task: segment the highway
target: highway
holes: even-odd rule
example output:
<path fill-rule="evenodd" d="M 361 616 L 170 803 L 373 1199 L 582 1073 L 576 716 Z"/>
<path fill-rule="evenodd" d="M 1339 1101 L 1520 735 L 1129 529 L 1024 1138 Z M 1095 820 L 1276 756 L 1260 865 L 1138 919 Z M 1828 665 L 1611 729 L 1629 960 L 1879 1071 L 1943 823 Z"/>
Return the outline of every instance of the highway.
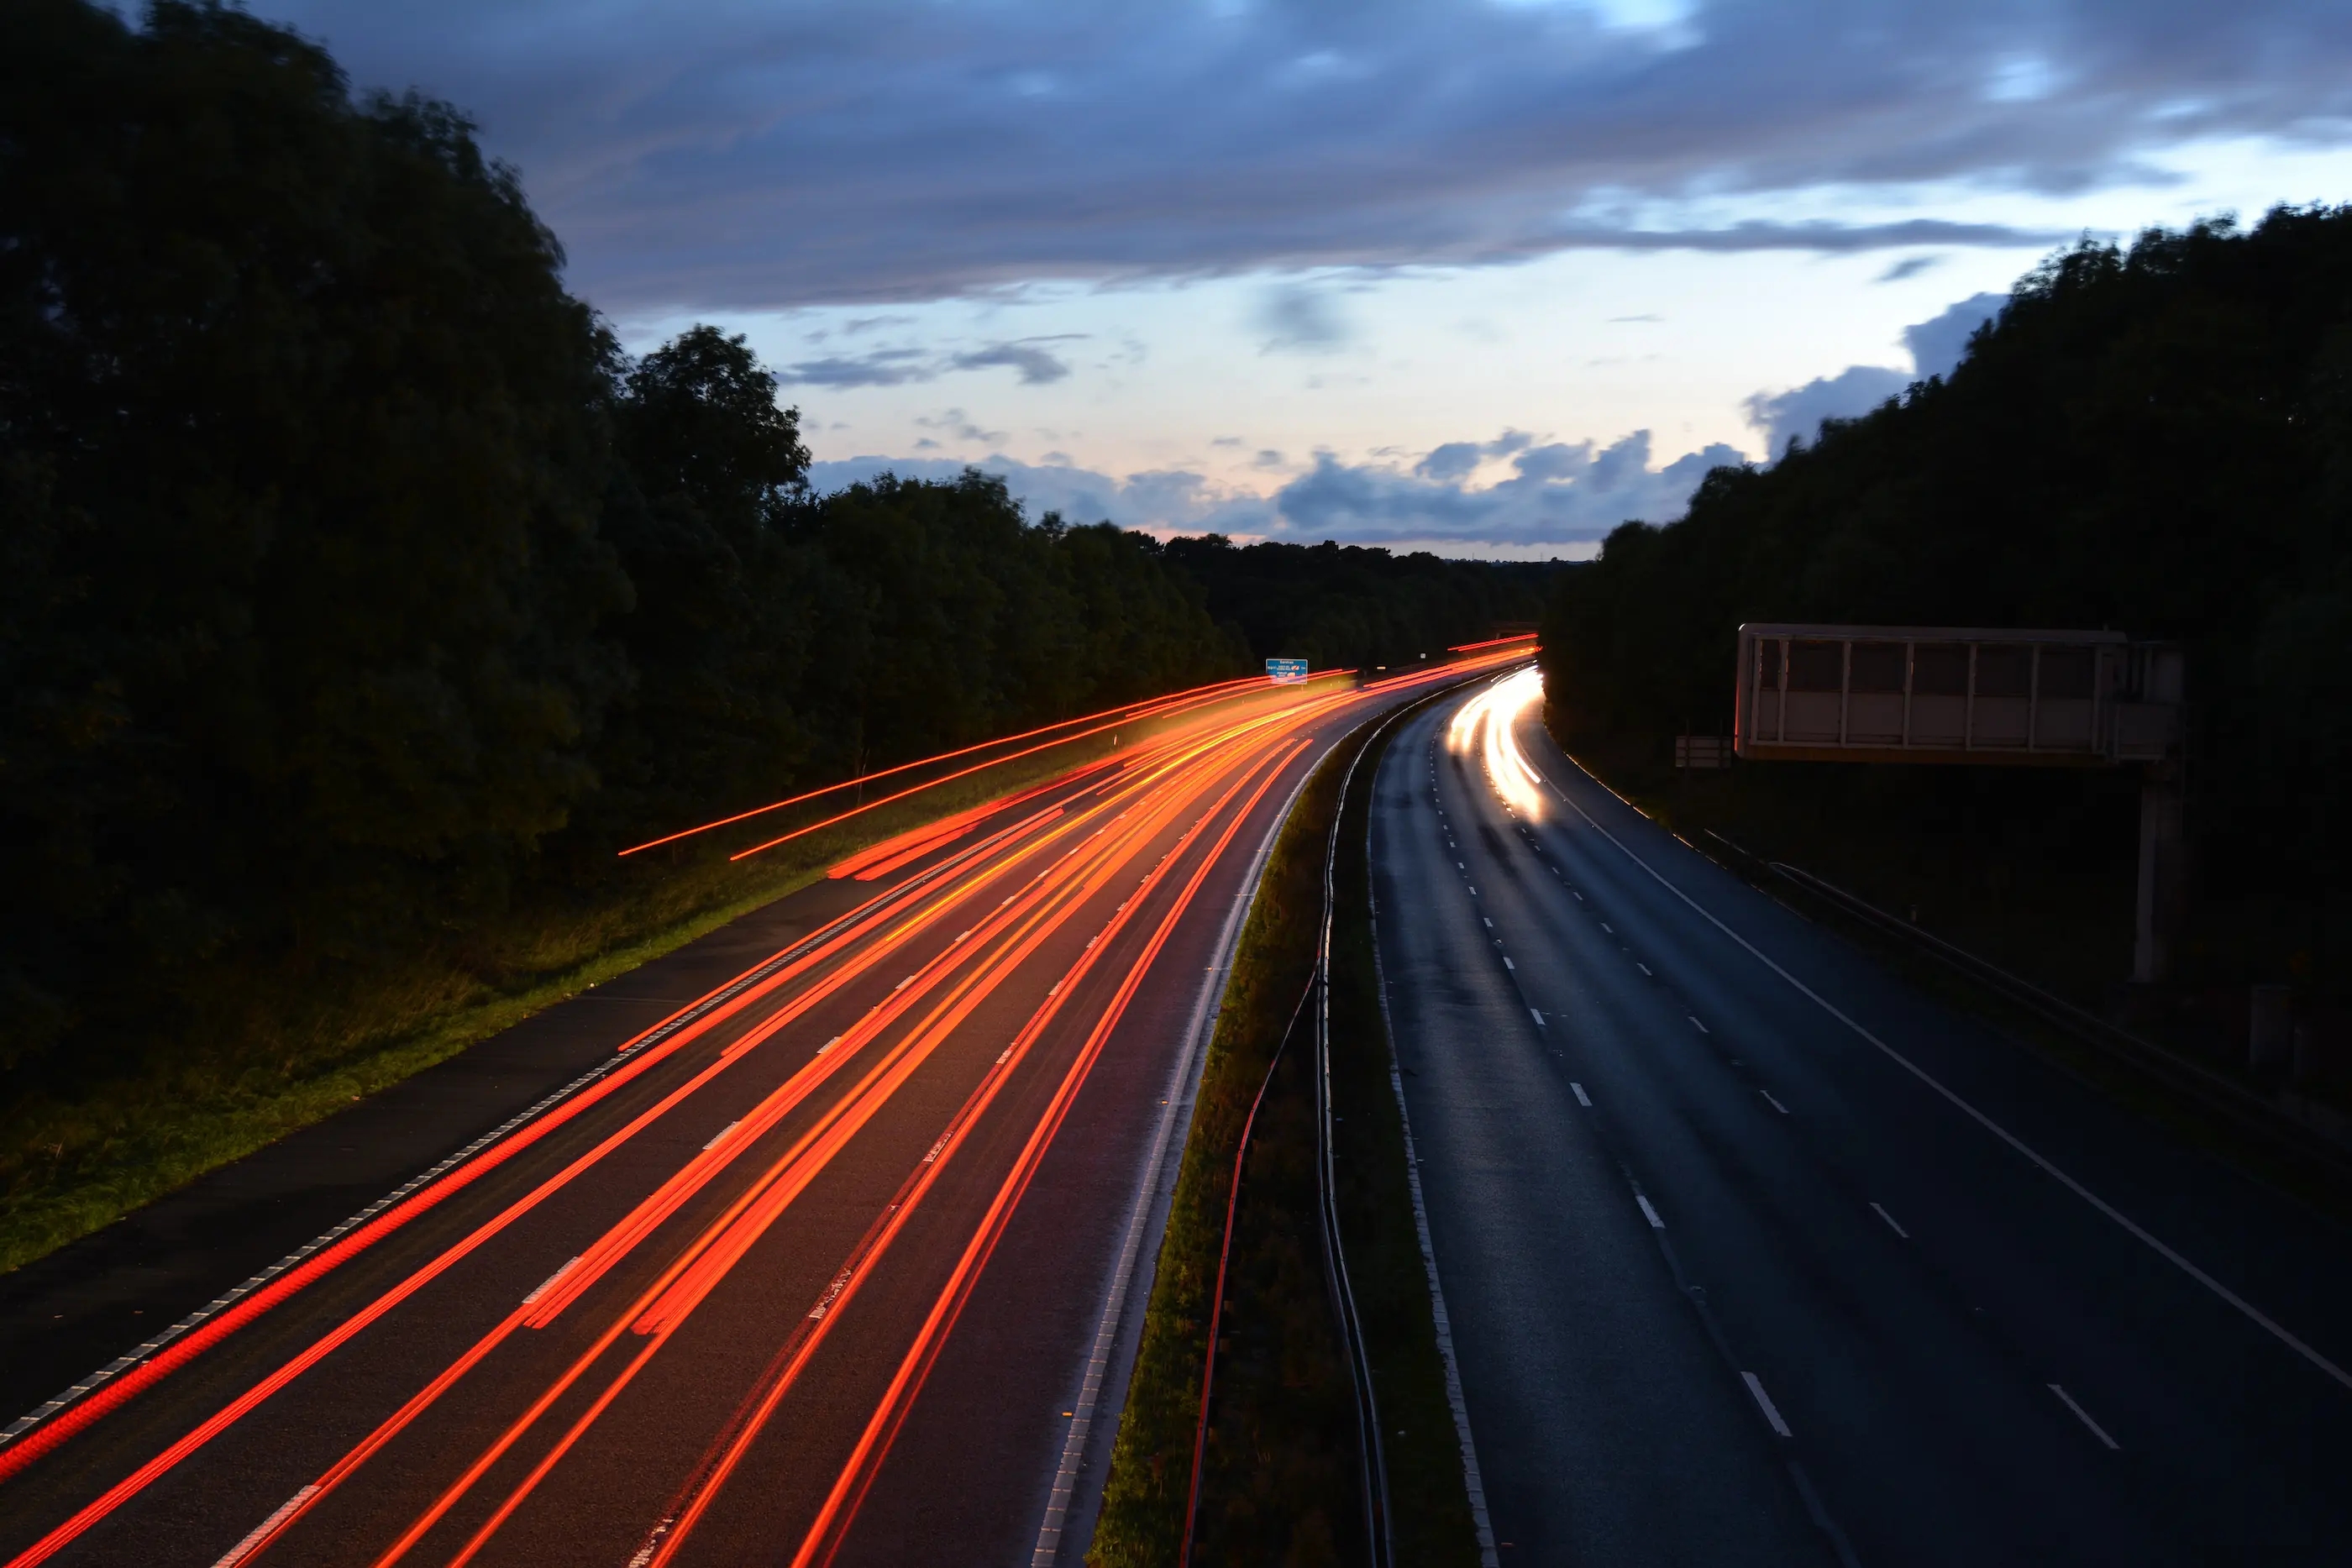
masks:
<path fill-rule="evenodd" d="M 1208 1014 L 1255 869 L 1292 792 L 1340 735 L 1444 678 L 1433 674 L 1360 691 L 1346 679 L 1171 703 L 1105 762 L 858 857 L 865 897 L 649 1028 L 625 1034 L 584 1002 L 560 1009 L 574 1028 L 614 1030 L 601 1067 L 492 1137 L 438 1164 L 334 1239 L 0 1445 L 0 1562 L 208 1566 L 279 1564 L 1076 1563 L 1107 1456 Z"/>
<path fill-rule="evenodd" d="M 1673 838 L 1575 767 L 1541 728 L 1538 678 L 1529 672 L 1430 706 L 1403 723 L 1379 772 L 1372 832 L 1377 935 L 1429 1227 L 1501 1563 L 2344 1563 L 2352 1555 L 2352 1239 L 2342 1225 L 2173 1139 L 1979 1023 L 1937 1005 Z"/>

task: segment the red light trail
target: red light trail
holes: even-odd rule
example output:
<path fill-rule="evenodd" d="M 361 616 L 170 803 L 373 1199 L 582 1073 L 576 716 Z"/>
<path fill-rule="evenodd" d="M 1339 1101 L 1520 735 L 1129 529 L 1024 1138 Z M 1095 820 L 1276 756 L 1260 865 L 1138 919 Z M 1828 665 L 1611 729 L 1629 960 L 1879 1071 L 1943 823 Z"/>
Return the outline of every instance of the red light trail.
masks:
<path fill-rule="evenodd" d="M 835 870 L 885 876 L 942 852 L 947 858 L 840 917 L 786 963 L 771 959 L 629 1041 L 620 1067 L 0 1454 L 0 1481 L 328 1273 L 475 1183 L 495 1180 L 488 1215 L 398 1278 L 383 1279 L 334 1326 L 251 1374 L 248 1385 L 43 1535 L 7 1568 L 45 1563 L 305 1377 L 327 1377 L 384 1322 L 409 1310 L 458 1311 L 480 1325 L 418 1375 L 424 1381 L 231 1554 L 247 1563 L 321 1517 L 392 1445 L 406 1440 L 398 1471 L 442 1474 L 390 1542 L 364 1549 L 385 1568 L 451 1530 L 449 1563 L 467 1563 L 516 1520 L 638 1381 L 666 1387 L 693 1366 L 660 1354 L 795 1213 L 812 1183 L 882 1124 L 898 1128 L 962 1073 L 952 1115 L 920 1134 L 929 1152 L 903 1176 L 806 1316 L 792 1320 L 661 1517 L 639 1560 L 667 1563 L 685 1547 L 840 1323 L 859 1321 L 867 1281 L 941 1181 L 988 1182 L 985 1207 L 939 1278 L 919 1328 L 890 1352 L 896 1364 L 803 1536 L 800 1561 L 827 1559 L 845 1535 L 1077 1095 L 1208 879 L 1324 727 L 1355 711 L 1365 693 L 1291 688 L 1243 712 L 1208 712 L 1255 679 L 1110 711 L 1180 721 L 1121 755 L 878 844 Z M 772 1082 L 715 1138 L 612 1209 L 545 1284 L 484 1323 L 469 1280 L 536 1234 L 525 1226 L 585 1187 L 626 1189 L 648 1155 L 613 1159 L 747 1072 Z M 524 1400 L 490 1439 L 451 1444 L 463 1425 L 459 1389 L 489 1380 Z M 986 1063 L 971 1061 L 981 1009 L 1014 992 L 1029 998 L 1028 1019 Z M 794 1023 L 844 1007 L 863 1009 L 812 1054 L 783 1045 Z M 533 1374 L 524 1347 L 541 1333 L 585 1335 L 554 1369 Z M 1019 1145 L 1008 1169 L 958 1158 L 983 1125 L 995 1146 Z M 1464 661 L 1382 689 L 1454 678 L 1523 656 L 1515 652 Z M 1079 984 L 1119 948 L 1113 994 L 1079 1006 Z M 1050 1045 L 1056 1085 L 1005 1097 Z M 982 824 L 1034 799 L 1039 808 L 966 845 Z M 1124 933 L 1148 918 L 1150 933 L 1130 951 Z M 744 1157 L 779 1137 L 786 1145 L 755 1164 Z M 532 1436 L 562 1410 L 562 1431 Z"/>

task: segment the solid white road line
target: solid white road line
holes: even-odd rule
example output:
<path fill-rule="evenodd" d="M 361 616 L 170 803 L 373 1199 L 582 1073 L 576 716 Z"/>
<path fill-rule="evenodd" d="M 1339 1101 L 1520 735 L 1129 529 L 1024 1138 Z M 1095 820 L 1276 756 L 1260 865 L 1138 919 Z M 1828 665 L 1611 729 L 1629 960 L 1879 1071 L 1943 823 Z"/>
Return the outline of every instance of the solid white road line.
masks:
<path fill-rule="evenodd" d="M 1782 1438 L 1790 1438 L 1792 1433 L 1757 1376 L 1751 1372 L 1742 1371 L 1741 1376 L 1773 1429 Z"/>
<path fill-rule="evenodd" d="M 1879 1203 L 1873 1201 L 1870 1206 L 1882 1220 L 1901 1238 L 1907 1240 L 1908 1233 Z"/>
<path fill-rule="evenodd" d="M 2352 1391 L 2352 1375 L 2083 1185 L 1804 983 L 1676 886 L 1541 773 L 1538 774 L 1560 800 L 1662 886 L 1790 986 L 1947 1102 L 2090 1206 L 2339 1385 Z"/>
<path fill-rule="evenodd" d="M 2109 1450 L 2119 1450 L 2119 1446 L 2062 1385 L 2053 1383 L 2047 1385 Z"/>
<path fill-rule="evenodd" d="M 215 1568 L 233 1568 L 248 1555 L 289 1516 L 319 1490 L 317 1485 L 306 1485 L 213 1564 Z"/>
<path fill-rule="evenodd" d="M 1580 1082 L 1571 1081 L 1570 1087 L 1580 1106 L 1590 1109 L 1592 1103 L 1586 1092 Z"/>
<path fill-rule="evenodd" d="M 1790 1113 L 1786 1106 L 1780 1103 L 1768 1091 L 1759 1091 L 1775 1111 L 1786 1116 Z"/>
<path fill-rule="evenodd" d="M 1646 1196 L 1636 1193 L 1637 1202 L 1651 1227 L 1656 1229 L 1664 1229 L 1663 1221 Z"/>
<path fill-rule="evenodd" d="M 558 1268 L 545 1281 L 524 1298 L 523 1305 L 530 1305 L 538 1301 L 582 1260 L 579 1256 L 574 1256 Z"/>

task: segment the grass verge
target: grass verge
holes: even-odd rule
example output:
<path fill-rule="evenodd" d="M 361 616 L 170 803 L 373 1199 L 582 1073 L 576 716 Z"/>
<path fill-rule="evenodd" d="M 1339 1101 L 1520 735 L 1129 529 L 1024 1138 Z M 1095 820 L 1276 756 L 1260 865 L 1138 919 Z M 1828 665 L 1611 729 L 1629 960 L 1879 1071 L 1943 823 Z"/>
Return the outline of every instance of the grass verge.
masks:
<path fill-rule="evenodd" d="M 1304 1023 L 1268 1083 L 1246 1163 L 1234 1228 L 1194 1557 L 1200 1563 L 1333 1563 L 1360 1559 L 1362 1549 L 1352 1395 L 1317 1235 L 1312 1027 Z M 1211 1303 L 1227 1195 L 1242 1126 L 1313 967 L 1321 904 L 1321 873 L 1339 786 L 1361 736 L 1342 744 L 1309 780 L 1275 846 L 1245 923 L 1204 1069 L 1088 1562 L 1112 1568 L 1175 1564 L 1180 1550 Z M 1341 1217 L 1386 1429 L 1398 1561 L 1420 1563 L 1475 1563 L 1476 1554 L 1415 1234 L 1371 962 L 1361 825 L 1376 755 L 1359 771 L 1343 834 L 1333 973 L 1333 1092 L 1341 1124 Z"/>
<path fill-rule="evenodd" d="M 209 1040 L 178 1040 L 158 1047 L 137 1070 L 101 1081 L 72 1095 L 28 1094 L 0 1110 L 0 1273 L 41 1257 L 197 1178 L 452 1056 L 553 1004 L 651 961 L 814 882 L 845 856 L 924 822 L 1030 785 L 1108 751 L 1108 741 L 1091 741 L 955 783 L 737 865 L 715 849 L 684 851 L 604 894 L 530 913 L 503 928 L 391 972 L 244 978 L 254 990 L 324 998 L 278 1014 L 253 1008 L 237 1027 Z"/>

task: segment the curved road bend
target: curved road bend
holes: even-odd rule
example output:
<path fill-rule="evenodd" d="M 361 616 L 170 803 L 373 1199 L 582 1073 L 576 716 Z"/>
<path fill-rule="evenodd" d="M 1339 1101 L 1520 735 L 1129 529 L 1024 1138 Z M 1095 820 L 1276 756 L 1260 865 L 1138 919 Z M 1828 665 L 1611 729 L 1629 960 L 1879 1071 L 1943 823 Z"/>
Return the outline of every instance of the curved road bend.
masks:
<path fill-rule="evenodd" d="M 1628 1564 L 1855 1562 L 1871 1564 L 2334 1563 L 2352 1560 L 2352 1245 L 2344 1227 L 2175 1141 L 1980 1025 L 1937 1006 L 1680 843 L 1585 776 L 1543 733 L 1531 679 L 1496 699 L 1499 724 L 1455 730 L 1475 693 L 1408 720 L 1381 768 L 1372 834 L 1380 943 L 1435 1252 L 1502 1562 Z"/>
<path fill-rule="evenodd" d="M 1213 967 L 1261 847 L 1295 788 L 1340 734 L 1428 684 L 1358 694 L 1310 688 L 1212 709 L 907 862 L 906 874 L 709 1008 L 630 1051 L 614 1071 L 393 1209 L 336 1265 L 161 1376 L 129 1372 L 110 1393 L 0 1449 L 0 1562 L 165 1565 L 276 1564 L 1032 1562 L 1066 1450 L 1099 1476 L 1124 1377 L 1114 1363 L 1089 1442 L 1070 1437 L 1116 1266 L 1151 1182 L 1155 1134 L 1181 1111 Z M 1083 1518 L 1066 1534 L 1042 1560 L 1076 1561 Z"/>

